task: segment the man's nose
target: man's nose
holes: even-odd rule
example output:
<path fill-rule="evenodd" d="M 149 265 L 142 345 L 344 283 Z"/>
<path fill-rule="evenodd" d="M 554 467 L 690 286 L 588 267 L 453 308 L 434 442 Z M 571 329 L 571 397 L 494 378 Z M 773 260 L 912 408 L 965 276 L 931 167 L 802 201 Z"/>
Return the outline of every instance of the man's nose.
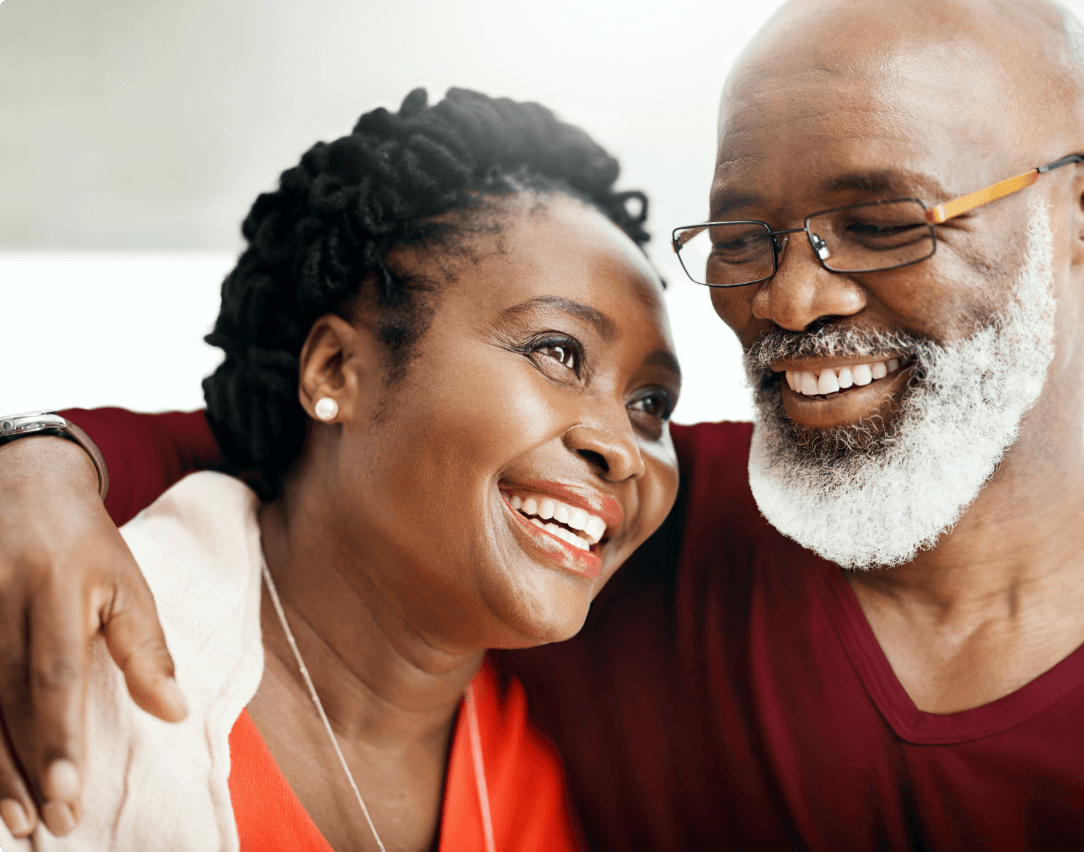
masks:
<path fill-rule="evenodd" d="M 797 239 L 788 240 L 778 258 L 778 267 L 775 276 L 759 286 L 753 299 L 752 310 L 756 318 L 769 320 L 782 328 L 794 331 L 802 331 L 817 321 L 831 317 L 852 316 L 858 313 L 867 305 L 865 290 L 845 274 L 832 273 L 821 266 L 808 239 L 797 233 Z"/>
<path fill-rule="evenodd" d="M 636 436 L 624 405 L 610 404 L 603 416 L 588 422 L 582 422 L 568 429 L 564 436 L 565 445 L 578 455 L 587 460 L 601 478 L 611 482 L 618 482 L 642 476 L 646 468 Z"/>

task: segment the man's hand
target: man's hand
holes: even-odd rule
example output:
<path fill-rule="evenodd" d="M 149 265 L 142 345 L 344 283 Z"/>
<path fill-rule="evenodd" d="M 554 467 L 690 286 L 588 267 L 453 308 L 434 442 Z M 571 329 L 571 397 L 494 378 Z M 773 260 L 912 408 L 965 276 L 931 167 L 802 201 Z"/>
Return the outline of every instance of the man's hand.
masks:
<path fill-rule="evenodd" d="M 99 498 L 95 468 L 80 446 L 62 438 L 36 435 L 0 445 L 0 816 L 15 837 L 30 835 L 40 817 L 53 835 L 68 834 L 79 821 L 82 778 L 86 654 L 91 640 L 101 630 L 113 659 L 124 674 L 130 695 L 139 707 L 165 721 L 180 721 L 188 711 L 174 679 L 174 667 L 158 620 L 152 596 L 130 552 Z"/>

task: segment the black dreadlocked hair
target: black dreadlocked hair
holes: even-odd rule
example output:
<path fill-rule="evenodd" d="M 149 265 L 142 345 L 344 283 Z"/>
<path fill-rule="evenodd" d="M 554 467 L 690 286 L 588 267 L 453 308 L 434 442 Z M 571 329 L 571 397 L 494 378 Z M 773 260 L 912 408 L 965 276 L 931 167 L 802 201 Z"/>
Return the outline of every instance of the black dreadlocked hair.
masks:
<path fill-rule="evenodd" d="M 582 130 L 562 122 L 541 105 L 491 98 L 473 91 L 451 88 L 443 101 L 429 107 L 425 89 L 411 91 L 396 114 L 380 108 L 361 116 L 351 133 L 330 143 L 319 142 L 303 155 L 300 164 L 282 173 L 278 190 L 259 195 L 241 228 L 248 245 L 223 283 L 221 311 L 207 342 L 226 351 L 224 362 L 203 382 L 208 420 L 230 465 L 255 472 L 254 488 L 267 500 L 280 491 L 284 474 L 301 450 L 307 419 L 297 400 L 300 349 L 317 317 L 337 310 L 363 287 L 374 287 L 391 382 L 397 378 L 427 324 L 422 295 L 432 285 L 398 273 L 386 263 L 389 250 L 397 246 L 442 244 L 459 220 L 489 203 L 527 191 L 569 194 L 600 210 L 642 248 L 646 241 L 647 197 L 639 191 L 615 192 L 619 163 Z M 462 217 L 441 215 L 464 210 Z"/>

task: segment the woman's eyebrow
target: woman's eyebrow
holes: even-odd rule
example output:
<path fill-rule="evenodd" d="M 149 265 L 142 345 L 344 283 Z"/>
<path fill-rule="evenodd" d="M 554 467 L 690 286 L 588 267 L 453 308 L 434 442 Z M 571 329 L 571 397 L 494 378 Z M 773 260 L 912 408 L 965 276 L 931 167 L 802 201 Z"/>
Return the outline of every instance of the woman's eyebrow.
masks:
<path fill-rule="evenodd" d="M 645 358 L 645 365 L 660 367 L 674 373 L 675 376 L 680 380 L 682 376 L 679 363 L 675 355 L 667 350 L 655 350 Z"/>
<path fill-rule="evenodd" d="M 612 320 L 604 314 L 596 309 L 575 300 L 554 296 L 540 296 L 507 308 L 502 312 L 502 316 L 507 317 L 513 316 L 541 308 L 554 309 L 587 321 L 595 328 L 604 340 L 610 340 L 616 335 L 616 329 Z"/>

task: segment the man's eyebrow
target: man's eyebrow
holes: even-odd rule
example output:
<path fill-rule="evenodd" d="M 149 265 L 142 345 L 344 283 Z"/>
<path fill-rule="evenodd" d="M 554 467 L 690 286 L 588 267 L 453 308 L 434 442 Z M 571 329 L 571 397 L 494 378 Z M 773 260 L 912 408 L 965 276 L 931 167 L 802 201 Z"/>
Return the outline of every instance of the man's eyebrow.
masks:
<path fill-rule="evenodd" d="M 760 196 L 749 193 L 742 193 L 726 194 L 721 193 L 717 195 L 713 194 L 710 205 L 710 216 L 712 221 L 722 221 L 730 211 L 746 207 L 755 206 L 760 200 Z"/>
<path fill-rule="evenodd" d="M 952 197 L 953 193 L 927 175 L 885 169 L 841 175 L 826 181 L 821 185 L 820 194 L 828 196 L 845 192 L 858 192 L 871 196 L 871 200 L 886 197 L 918 197 L 931 200 Z M 758 195 L 746 192 L 727 194 L 720 192 L 711 200 L 711 221 L 724 221 L 732 210 L 755 206 L 763 200 Z"/>
<path fill-rule="evenodd" d="M 918 195 L 934 198 L 947 196 L 946 190 L 928 176 L 889 170 L 881 170 L 842 175 L 825 182 L 821 187 L 825 195 L 849 191 L 856 191 L 873 196 L 892 195 L 898 197 L 914 197 L 917 191 Z"/>
<path fill-rule="evenodd" d="M 605 340 L 611 340 L 615 335 L 616 329 L 612 320 L 604 314 L 596 309 L 580 302 L 570 299 L 554 296 L 540 296 L 507 308 L 502 312 L 502 316 L 513 316 L 541 308 L 554 309 L 584 320 L 591 324 Z"/>

